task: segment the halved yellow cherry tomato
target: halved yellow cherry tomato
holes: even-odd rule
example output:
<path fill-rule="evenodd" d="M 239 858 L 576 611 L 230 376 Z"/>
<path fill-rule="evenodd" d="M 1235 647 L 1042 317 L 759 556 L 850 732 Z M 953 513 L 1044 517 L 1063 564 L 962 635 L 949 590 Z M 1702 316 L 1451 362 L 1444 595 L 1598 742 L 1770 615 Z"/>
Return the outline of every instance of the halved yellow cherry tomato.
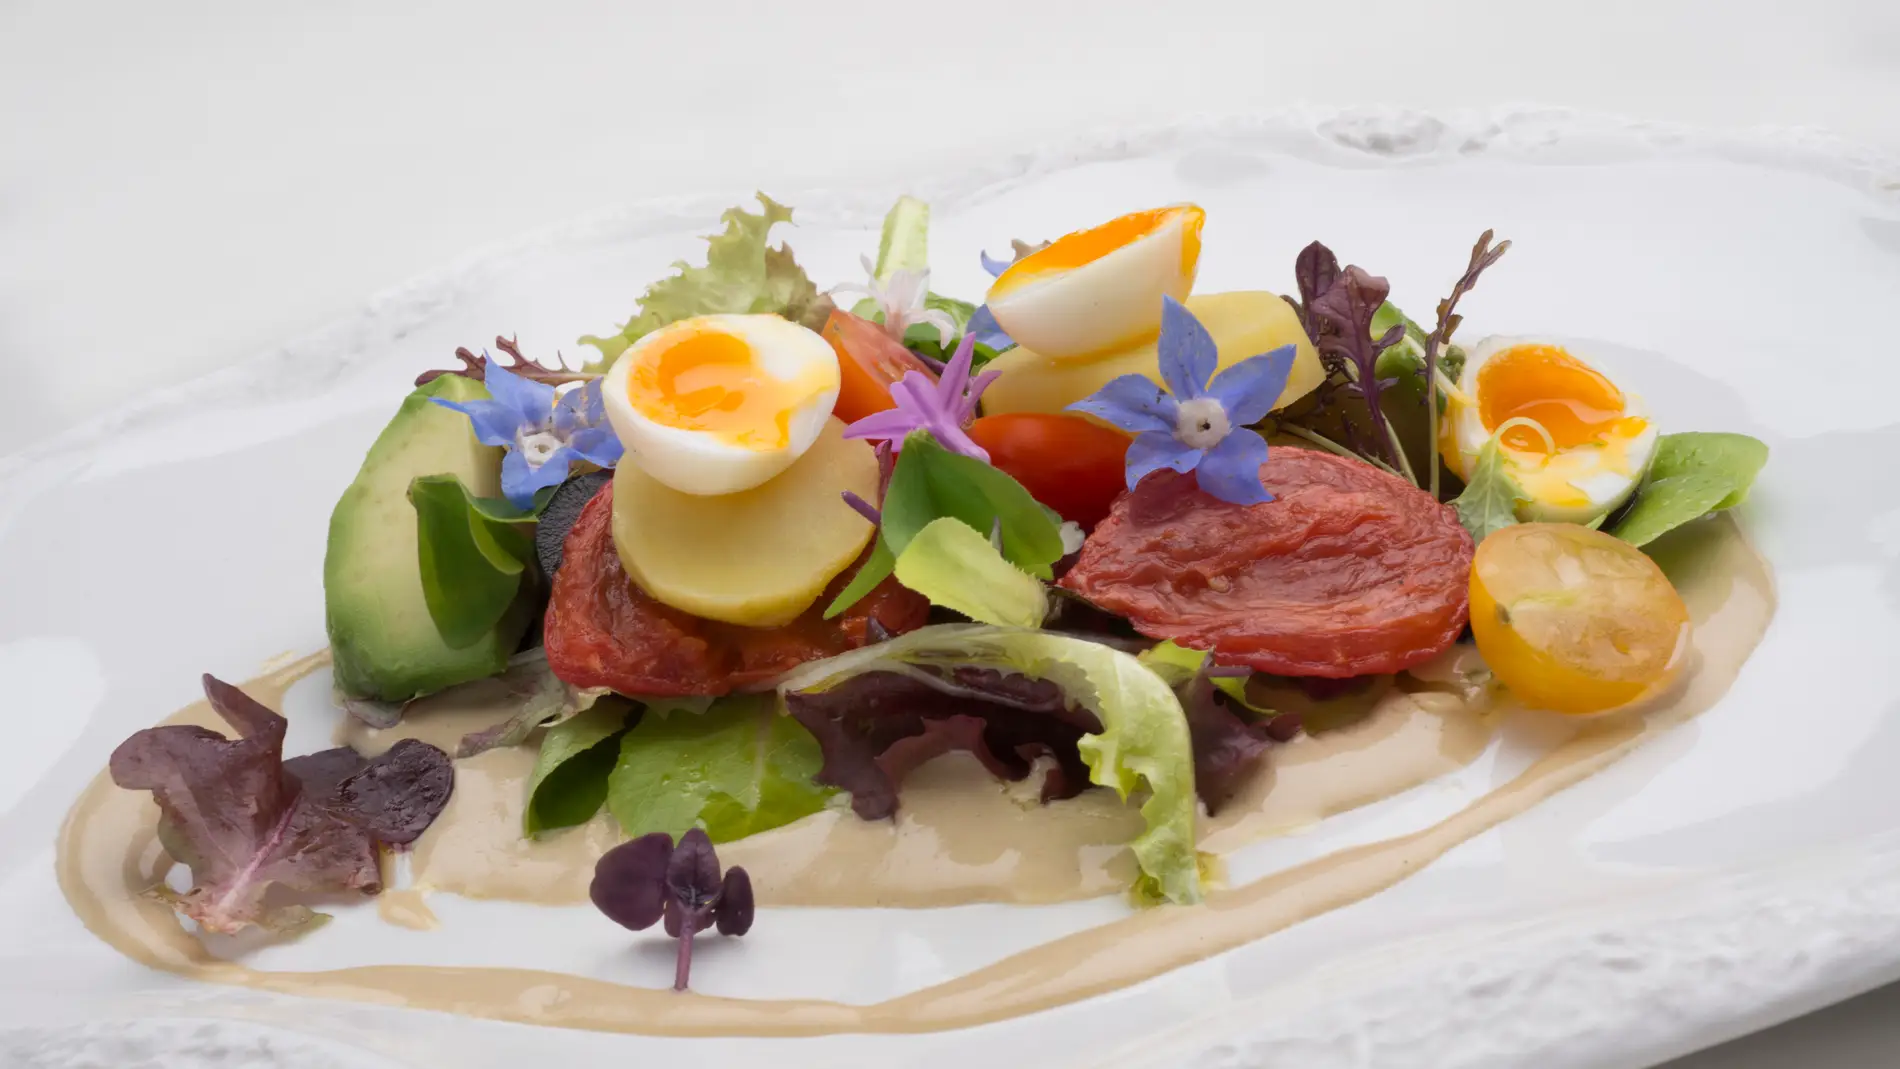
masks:
<path fill-rule="evenodd" d="M 1597 713 L 1626 705 L 1669 680 L 1682 662 L 1691 624 L 1685 604 L 1661 569 L 1644 552 L 1608 534 L 1571 524 L 1533 523 L 1507 527 L 1490 535 L 1476 549 L 1471 572 L 1470 621 L 1480 651 L 1501 682 L 1529 706 L 1571 714 Z"/>

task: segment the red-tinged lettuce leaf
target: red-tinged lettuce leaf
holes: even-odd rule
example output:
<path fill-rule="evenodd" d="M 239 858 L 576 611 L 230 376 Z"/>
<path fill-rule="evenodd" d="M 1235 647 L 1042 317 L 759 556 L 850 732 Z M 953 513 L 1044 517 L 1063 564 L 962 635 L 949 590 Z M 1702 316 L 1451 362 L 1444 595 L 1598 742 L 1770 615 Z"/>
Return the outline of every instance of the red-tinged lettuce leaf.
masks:
<path fill-rule="evenodd" d="M 864 820 L 884 819 L 897 812 L 899 784 L 912 769 L 951 749 L 969 751 L 999 778 L 1016 782 L 1029 774 L 1035 758 L 1048 755 L 1057 762 L 1043 781 L 1043 800 L 1072 796 L 1088 785 L 1088 770 L 1077 749 L 1081 736 L 1102 731 L 1099 720 L 1086 710 L 1072 705 L 1057 684 L 984 667 L 919 667 L 909 671 L 871 671 L 819 692 L 785 694 L 787 710 L 818 739 L 824 760 L 815 781 L 851 792 L 854 811 Z"/>
<path fill-rule="evenodd" d="M 1164 679 L 1127 652 L 1081 638 L 1038 630 L 950 624 L 922 628 L 882 643 L 802 666 L 779 681 L 779 693 L 791 711 L 820 742 L 823 760 L 819 777 L 846 783 L 861 816 L 892 811 L 897 779 L 928 747 L 966 742 L 987 762 L 1020 777 L 1043 752 L 1056 757 L 1058 775 L 1044 782 L 1045 794 L 1071 793 L 1085 771 L 1088 782 L 1115 790 L 1121 799 L 1138 802 L 1145 829 L 1127 844 L 1141 872 L 1131 892 L 1141 902 L 1197 903 L 1202 894 L 1199 858 L 1194 843 L 1197 812 L 1191 739 L 1181 703 Z M 969 724 L 928 724 L 956 718 L 981 720 L 980 733 Z M 895 743 L 913 739 L 884 765 L 879 763 Z"/>
<path fill-rule="evenodd" d="M 433 822 L 446 805 L 454 785 L 454 769 L 448 755 L 436 747 L 416 739 L 404 739 L 339 782 L 325 805 L 379 842 L 402 847 L 414 842 Z M 308 780 L 304 780 L 306 791 L 312 790 Z"/>
<path fill-rule="evenodd" d="M 234 687 L 206 675 L 203 684 L 211 705 L 239 734 L 231 739 L 197 726 L 173 725 L 139 731 L 114 750 L 108 770 L 120 788 L 151 791 L 161 810 L 159 837 L 174 858 L 191 868 L 193 887 L 173 897 L 175 906 L 207 931 L 233 933 L 252 924 L 279 931 L 306 925 L 321 916 L 301 905 L 267 909 L 264 896 L 273 883 L 301 892 L 381 891 L 376 846 L 381 835 L 415 837 L 441 810 L 453 780 L 444 754 L 422 743 L 398 747 L 370 762 L 348 749 L 333 749 L 285 761 L 281 752 L 287 721 Z"/>
<path fill-rule="evenodd" d="M 506 362 L 499 365 L 519 377 L 549 385 L 556 385 L 587 380 L 598 377 L 596 373 L 571 371 L 559 366 L 551 367 L 525 357 L 520 350 L 517 340 L 498 336 L 494 344 L 506 356 Z M 459 347 L 453 355 L 464 366 L 454 369 L 442 369 L 426 371 L 417 377 L 414 384 L 419 387 L 444 375 L 456 375 L 485 382 L 486 369 L 491 362 L 500 362 L 486 352 L 478 356 L 465 347 Z"/>

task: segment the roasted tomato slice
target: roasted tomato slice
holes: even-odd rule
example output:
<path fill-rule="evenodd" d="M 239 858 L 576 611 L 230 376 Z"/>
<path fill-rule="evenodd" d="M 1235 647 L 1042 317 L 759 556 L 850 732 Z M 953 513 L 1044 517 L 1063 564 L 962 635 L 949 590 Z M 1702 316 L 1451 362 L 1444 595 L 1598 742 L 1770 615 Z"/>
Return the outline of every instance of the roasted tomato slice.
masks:
<path fill-rule="evenodd" d="M 1058 512 L 1064 518 L 1090 529 L 1108 515 L 1111 504 L 1125 487 L 1125 457 L 1132 438 L 1124 433 L 1078 415 L 1063 413 L 1010 413 L 979 418 L 967 429 L 971 438 L 989 452 L 992 464 L 1020 482 L 1037 500 Z"/>
<path fill-rule="evenodd" d="M 1455 642 L 1466 623 L 1473 542 L 1450 508 L 1403 480 L 1358 461 L 1306 449 L 1276 447 L 1260 474 L 1274 501 L 1252 506 L 1230 505 L 1199 490 L 1193 475 L 1155 472 L 1118 500 L 1060 584 L 1122 617 L 1146 635 L 1214 652 L 1217 660 L 1279 675 L 1340 678 L 1398 671 L 1428 660 Z"/>
<path fill-rule="evenodd" d="M 549 664 L 557 678 L 577 687 L 604 687 L 633 696 L 717 695 L 757 686 L 802 663 L 841 653 L 882 639 L 873 620 L 889 635 L 912 630 L 926 622 L 928 601 L 888 579 L 835 620 L 823 620 L 823 610 L 856 570 L 840 575 L 812 608 L 786 626 L 758 629 L 711 621 L 668 607 L 642 592 L 629 579 L 615 549 L 611 530 L 612 484 L 608 482 L 584 508 L 567 537 L 544 623 L 544 642 Z"/>
<path fill-rule="evenodd" d="M 912 371 L 920 371 L 935 381 L 935 376 L 926 364 L 899 342 L 892 338 L 877 324 L 840 309 L 833 309 L 821 332 L 838 355 L 840 367 L 840 393 L 833 413 L 848 424 L 869 415 L 895 406 L 889 387 Z"/>

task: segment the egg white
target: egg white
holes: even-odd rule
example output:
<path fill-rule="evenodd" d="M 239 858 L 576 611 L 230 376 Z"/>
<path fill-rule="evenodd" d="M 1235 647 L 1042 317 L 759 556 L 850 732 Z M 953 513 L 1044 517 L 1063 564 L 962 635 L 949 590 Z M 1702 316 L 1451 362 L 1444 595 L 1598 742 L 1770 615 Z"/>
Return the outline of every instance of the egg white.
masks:
<path fill-rule="evenodd" d="M 1058 359 L 1099 354 L 1154 336 L 1159 331 L 1164 294 L 1184 302 L 1193 286 L 1199 256 L 1184 264 L 1184 245 L 1191 225 L 1198 227 L 1205 215 L 1195 209 L 1171 212 L 1154 231 L 1079 267 L 1051 271 L 1011 286 L 1006 275 L 992 288 L 986 302 L 1000 325 L 1017 343 L 1040 355 Z"/>
<path fill-rule="evenodd" d="M 648 334 L 626 350 L 611 368 L 602 386 L 607 417 L 627 451 L 621 464 L 637 464 L 656 480 L 681 493 L 705 496 L 735 493 L 759 486 L 787 469 L 812 446 L 828 420 L 839 395 L 839 371 L 836 353 L 822 335 L 774 314 L 700 316 L 673 324 Z M 729 443 L 712 433 L 666 425 L 647 416 L 633 405 L 628 392 L 630 373 L 643 359 L 670 346 L 686 333 L 711 330 L 738 337 L 750 347 L 754 363 L 768 376 L 791 383 L 808 374 L 828 384 L 795 406 L 789 420 L 785 447 L 761 450 Z"/>
<path fill-rule="evenodd" d="M 1607 444 L 1588 444 L 1550 454 L 1512 449 L 1500 442 L 1500 461 L 1530 499 L 1517 509 L 1520 520 L 1589 524 L 1624 504 L 1636 490 L 1655 455 L 1659 432 L 1640 397 L 1618 384 L 1624 398 L 1624 416 L 1645 419 L 1646 427 L 1634 436 L 1613 436 Z M 1495 355 L 1523 345 L 1547 345 L 1563 349 L 1581 363 L 1596 367 L 1588 355 L 1570 344 L 1545 338 L 1492 336 L 1482 340 L 1470 352 L 1456 385 L 1461 396 L 1451 397 L 1446 413 L 1449 424 L 1446 461 L 1463 478 L 1469 479 L 1492 432 L 1484 426 L 1478 389 L 1479 370 Z"/>

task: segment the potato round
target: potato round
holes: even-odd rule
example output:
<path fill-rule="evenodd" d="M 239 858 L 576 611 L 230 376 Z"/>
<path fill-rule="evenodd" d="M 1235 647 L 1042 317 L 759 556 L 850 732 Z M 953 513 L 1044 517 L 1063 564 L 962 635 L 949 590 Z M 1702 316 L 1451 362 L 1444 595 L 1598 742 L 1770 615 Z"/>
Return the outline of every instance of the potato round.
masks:
<path fill-rule="evenodd" d="M 832 417 L 809 450 L 781 474 L 750 490 L 715 496 L 690 495 L 674 490 L 645 473 L 630 453 L 615 474 L 613 532 L 618 555 L 632 580 L 657 601 L 694 615 L 743 626 L 776 627 L 793 620 L 816 600 L 828 583 L 856 560 L 872 536 L 873 527 L 840 497 L 845 490 L 875 501 L 879 479 L 874 450 L 864 442 L 842 438 L 843 423 Z"/>

